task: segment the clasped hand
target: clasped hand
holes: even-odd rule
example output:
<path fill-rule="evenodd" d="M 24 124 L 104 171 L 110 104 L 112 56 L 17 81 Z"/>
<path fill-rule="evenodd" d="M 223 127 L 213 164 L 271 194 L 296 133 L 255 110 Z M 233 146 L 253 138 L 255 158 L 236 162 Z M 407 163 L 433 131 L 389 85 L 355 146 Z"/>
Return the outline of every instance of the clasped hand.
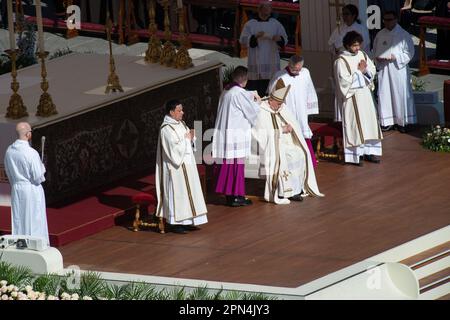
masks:
<path fill-rule="evenodd" d="M 190 140 L 193 140 L 195 136 L 195 129 L 190 129 L 190 131 L 185 134 L 185 137 Z"/>

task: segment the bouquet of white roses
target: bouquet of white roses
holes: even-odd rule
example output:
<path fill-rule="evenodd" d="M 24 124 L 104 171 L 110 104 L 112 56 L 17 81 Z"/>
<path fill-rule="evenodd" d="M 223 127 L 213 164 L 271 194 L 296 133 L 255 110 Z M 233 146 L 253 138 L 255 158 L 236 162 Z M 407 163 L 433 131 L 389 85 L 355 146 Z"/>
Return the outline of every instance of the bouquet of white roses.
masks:
<path fill-rule="evenodd" d="M 426 132 L 423 138 L 423 146 L 428 149 L 435 151 L 450 152 L 450 129 L 446 128 L 441 128 L 438 124 L 430 130 L 430 131 Z"/>

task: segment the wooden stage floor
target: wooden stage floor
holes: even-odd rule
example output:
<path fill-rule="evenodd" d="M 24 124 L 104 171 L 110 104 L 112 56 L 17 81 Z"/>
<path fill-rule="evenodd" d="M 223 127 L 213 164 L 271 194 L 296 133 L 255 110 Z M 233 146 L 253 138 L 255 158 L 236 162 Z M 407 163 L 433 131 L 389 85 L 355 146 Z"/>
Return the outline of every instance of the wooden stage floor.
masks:
<path fill-rule="evenodd" d="M 362 167 L 325 162 L 321 162 L 316 170 L 320 189 L 326 198 L 307 198 L 304 202 L 283 206 L 269 204 L 255 198 L 254 205 L 248 207 L 230 208 L 221 205 L 219 200 L 213 195 L 208 198 L 209 223 L 200 230 L 183 235 L 169 233 L 161 235 L 152 231 L 131 232 L 126 227 L 118 226 L 60 248 L 65 266 L 78 265 L 83 269 L 127 273 L 290 287 L 299 286 L 416 238 L 446 226 L 450 223 L 450 154 L 436 153 L 423 149 L 418 134 L 401 134 L 396 131 L 385 133 L 382 164 L 365 163 Z M 259 180 L 247 180 L 249 195 L 261 195 L 263 186 Z"/>

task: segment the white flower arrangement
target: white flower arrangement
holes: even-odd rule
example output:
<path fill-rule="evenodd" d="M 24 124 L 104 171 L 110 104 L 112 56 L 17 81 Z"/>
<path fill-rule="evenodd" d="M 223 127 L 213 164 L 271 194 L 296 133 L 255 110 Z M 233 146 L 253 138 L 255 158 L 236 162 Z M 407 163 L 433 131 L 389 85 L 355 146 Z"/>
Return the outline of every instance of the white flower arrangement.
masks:
<path fill-rule="evenodd" d="M 8 285 L 7 281 L 3 280 L 0 283 L 0 300 L 80 300 L 78 293 L 71 294 L 64 292 L 59 297 L 51 295 L 47 295 L 43 292 L 34 291 L 31 286 L 26 286 L 23 290 L 19 290 L 19 288 L 12 284 Z M 83 296 L 82 300 L 93 300 L 90 296 Z"/>

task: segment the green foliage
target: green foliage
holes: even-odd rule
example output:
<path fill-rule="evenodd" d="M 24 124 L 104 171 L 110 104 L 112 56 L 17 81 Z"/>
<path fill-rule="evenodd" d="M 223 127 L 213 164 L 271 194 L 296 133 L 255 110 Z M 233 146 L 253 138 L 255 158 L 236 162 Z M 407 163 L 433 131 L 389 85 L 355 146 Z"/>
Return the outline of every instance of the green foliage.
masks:
<path fill-rule="evenodd" d="M 214 293 L 208 291 L 207 286 L 198 287 L 189 292 L 184 286 L 177 286 L 168 290 L 164 288 L 158 291 L 155 286 L 146 283 L 138 282 L 129 283 L 121 286 L 113 284 L 108 284 L 98 273 L 89 271 L 81 274 L 79 278 L 75 270 L 64 275 L 50 274 L 35 276 L 29 268 L 16 266 L 0 260 L 0 280 L 6 280 L 8 284 L 12 284 L 16 286 L 24 293 L 26 286 L 31 286 L 35 292 L 40 292 L 57 297 L 64 297 L 63 293 L 71 295 L 77 294 L 81 300 L 85 296 L 95 299 L 120 300 L 263 300 L 272 299 L 261 293 L 245 293 L 237 291 L 231 291 L 224 293 L 222 289 Z"/>
<path fill-rule="evenodd" d="M 154 286 L 144 283 L 136 283 L 132 283 L 124 286 L 125 288 L 123 298 L 125 300 L 155 300 L 156 295 L 157 297 L 156 291 Z"/>
<path fill-rule="evenodd" d="M 422 92 L 426 91 L 426 86 L 428 82 L 418 78 L 417 76 L 411 75 L 411 83 L 413 91 Z"/>
<path fill-rule="evenodd" d="M 35 53 L 36 39 L 36 34 L 35 25 L 22 19 L 24 18 L 19 16 L 19 23 L 21 23 L 23 27 L 23 31 L 19 33 L 17 40 L 17 46 L 19 50 L 19 54 L 16 61 L 16 68 L 20 69 L 37 63 L 37 58 Z M 12 67 L 11 62 L 9 58 L 5 53 L 0 56 L 0 75 L 2 74 L 11 72 Z"/>
<path fill-rule="evenodd" d="M 208 291 L 207 286 L 203 286 L 205 287 L 200 287 L 196 288 L 190 293 L 188 294 L 187 299 L 188 300 L 214 300 L 214 297 L 216 296 L 210 296 L 209 292 Z"/>
<path fill-rule="evenodd" d="M 98 273 L 90 271 L 82 274 L 80 281 L 80 288 L 76 292 L 81 297 L 88 296 L 94 299 L 98 299 L 98 298 L 103 296 L 105 283 L 104 281 Z"/>
<path fill-rule="evenodd" d="M 33 283 L 33 288 L 35 291 L 48 293 L 46 294 L 50 295 L 59 296 L 60 292 L 61 278 L 59 275 L 55 274 L 45 274 L 47 275 L 42 275 L 36 278 Z"/>
<path fill-rule="evenodd" d="M 0 280 L 6 280 L 9 284 L 13 284 L 19 287 L 24 287 L 31 284 L 34 277 L 33 273 L 32 273 L 31 269 L 23 266 L 14 266 L 11 264 L 4 261 L 0 261 Z"/>
<path fill-rule="evenodd" d="M 73 51 L 69 48 L 68 47 L 64 49 L 59 49 L 51 54 L 49 57 L 49 61 L 50 60 L 64 56 L 73 53 Z"/>
<path fill-rule="evenodd" d="M 442 128 L 438 125 L 433 128 L 433 127 L 424 134 L 423 139 L 422 145 L 426 148 L 436 152 L 450 152 L 450 129 L 446 128 Z"/>

